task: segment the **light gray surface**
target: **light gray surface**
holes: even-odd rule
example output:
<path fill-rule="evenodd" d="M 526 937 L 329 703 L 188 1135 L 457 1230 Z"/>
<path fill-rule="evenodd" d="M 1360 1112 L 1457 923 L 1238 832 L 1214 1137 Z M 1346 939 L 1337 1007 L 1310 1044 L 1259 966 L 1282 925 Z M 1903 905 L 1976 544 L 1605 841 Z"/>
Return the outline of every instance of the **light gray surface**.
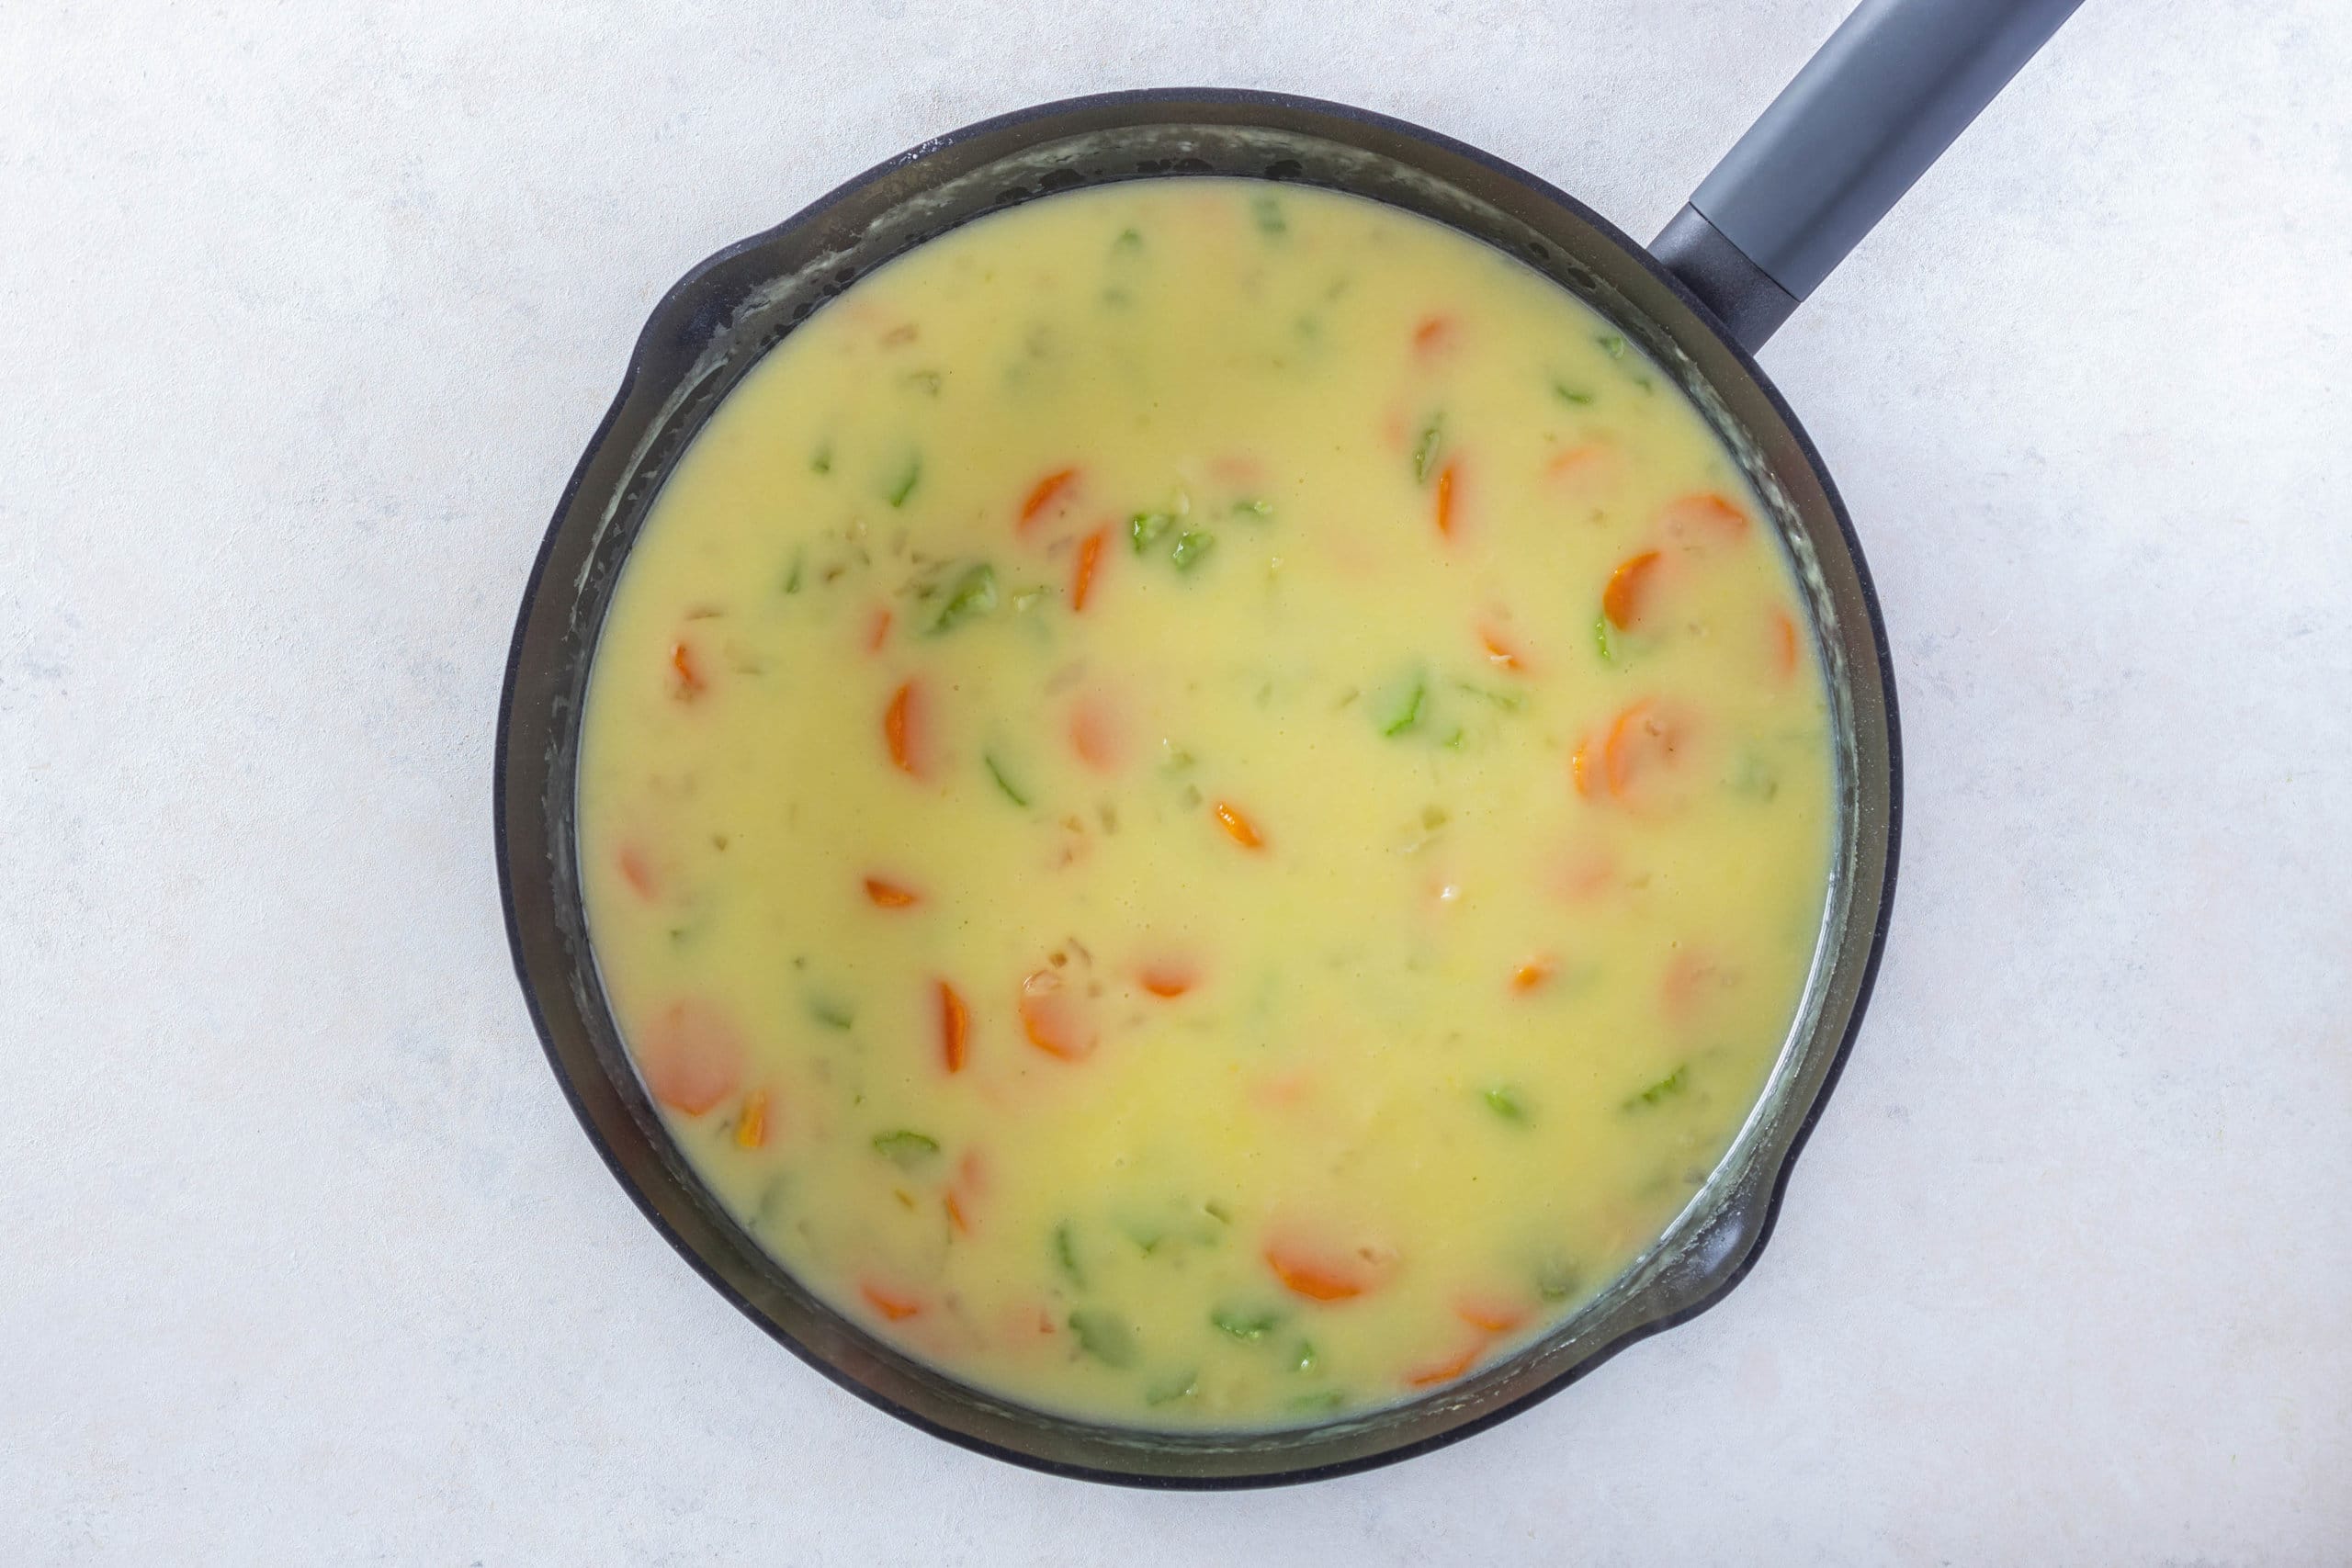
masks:
<path fill-rule="evenodd" d="M 1768 367 L 1812 429 L 1867 536 L 1903 680 L 1910 812 L 1894 936 L 1869 1024 L 1759 1269 L 1724 1305 L 1496 1432 L 1398 1469 L 1296 1492 L 1166 1497 L 1071 1485 L 966 1456 L 873 1413 L 781 1353 L 687 1271 L 606 1175 L 552 1086 L 508 969 L 489 852 L 491 726 L 513 607 L 544 522 L 652 299 L 688 264 L 926 134 L 1025 102 L 1102 87 L 1202 81 L 1276 86 L 1359 102 L 1445 130 L 1554 177 L 1634 233 L 1650 233 L 1839 17 L 1841 1 L 1261 4 L 1221 12 L 1052 3 L 556 9 L 529 2 L 332 7 L 0 6 L 0 1005 L 10 1023 L 0 1178 L 0 1562 L 1115 1563 L 2341 1562 L 2352 1548 L 2352 13 L 2337 0 L 2094 0 L 1770 347 Z"/>

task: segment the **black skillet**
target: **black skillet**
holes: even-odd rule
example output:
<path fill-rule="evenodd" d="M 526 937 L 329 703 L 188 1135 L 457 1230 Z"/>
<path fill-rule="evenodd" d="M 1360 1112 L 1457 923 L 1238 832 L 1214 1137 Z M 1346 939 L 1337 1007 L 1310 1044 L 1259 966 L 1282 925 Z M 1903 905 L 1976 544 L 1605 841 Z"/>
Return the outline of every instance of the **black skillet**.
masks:
<path fill-rule="evenodd" d="M 495 772 L 496 846 L 510 939 L 520 980 L 557 1076 L 591 1138 L 650 1219 L 716 1288 L 803 1359 L 867 1401 L 934 1435 L 1001 1459 L 1071 1476 L 1157 1486 L 1216 1487 L 1303 1481 L 1361 1470 L 1446 1444 L 1532 1405 L 1634 1341 L 1705 1310 L 1745 1275 L 1770 1233 L 1792 1163 L 1836 1079 L 1860 1020 L 1888 927 L 1900 818 L 1898 737 L 1889 649 L 1859 543 L 1817 453 L 1750 355 L 2067 17 L 2078 0 L 1865 0 L 1645 251 L 1571 197 L 1521 170 L 1425 129 L 1340 105 L 1261 92 L 1178 89 L 1111 94 L 1031 107 L 936 138 L 855 178 L 784 223 L 697 265 L 660 302 L 639 341 L 621 388 L 560 502 L 523 597 L 502 700 Z M 1209 175 L 1317 185 L 1385 201 L 1445 223 L 1520 258 L 1594 306 L 1681 385 L 1748 473 L 1796 568 L 1828 681 L 1839 801 L 1831 885 L 1809 987 L 1759 1104 L 1708 1180 L 1658 1245 L 1591 1303 L 1535 1345 L 1441 1392 L 1403 1404 L 1283 1432 L 1176 1436 L 1136 1433 L 1037 1412 L 970 1389 L 876 1341 L 781 1271 L 710 1196 L 667 1135 L 628 1066 L 588 946 L 575 854 L 573 802 L 582 699 L 601 621 L 647 506 L 709 412 L 755 361 L 823 302 L 894 256 L 975 217 L 1063 190 L 1130 179 Z"/>

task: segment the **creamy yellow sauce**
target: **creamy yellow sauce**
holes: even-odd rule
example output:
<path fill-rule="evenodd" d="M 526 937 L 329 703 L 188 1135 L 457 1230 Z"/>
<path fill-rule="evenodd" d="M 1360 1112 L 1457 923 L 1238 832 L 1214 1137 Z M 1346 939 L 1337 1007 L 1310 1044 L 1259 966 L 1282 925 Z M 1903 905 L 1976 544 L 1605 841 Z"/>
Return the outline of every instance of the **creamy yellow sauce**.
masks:
<path fill-rule="evenodd" d="M 1578 300 L 1497 251 L 1384 205 L 1257 182 L 1170 179 L 1056 197 L 969 224 L 880 270 L 810 317 L 726 399 L 665 485 L 628 562 L 599 641 L 584 722 L 579 798 L 582 867 L 597 964 L 639 1068 L 688 1159 L 778 1261 L 847 1315 L 951 1373 L 1023 1402 L 1123 1424 L 1178 1427 L 1291 1424 L 1438 1390 L 1539 1334 L 1622 1271 L 1683 1208 L 1747 1112 L 1788 1029 L 1815 949 L 1827 876 L 1832 775 L 1823 680 L 1787 561 L 1736 466 L 1668 379 Z"/>

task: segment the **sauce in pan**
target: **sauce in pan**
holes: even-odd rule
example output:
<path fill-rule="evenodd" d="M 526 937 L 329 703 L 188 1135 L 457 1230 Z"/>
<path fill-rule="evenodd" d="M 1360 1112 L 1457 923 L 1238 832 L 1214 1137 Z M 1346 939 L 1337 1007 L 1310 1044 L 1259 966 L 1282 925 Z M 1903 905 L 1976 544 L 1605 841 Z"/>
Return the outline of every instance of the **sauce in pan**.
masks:
<path fill-rule="evenodd" d="M 879 270 L 810 317 L 729 395 L 669 479 L 630 555 L 596 651 L 580 769 L 580 849 L 596 960 L 639 1070 L 689 1160 L 778 1261 L 847 1315 L 955 1375 L 1030 1404 L 1131 1426 L 1294 1424 L 1437 1390 L 1545 1330 L 1657 1240 L 1741 1125 L 1784 1039 L 1814 954 L 1827 881 L 1833 777 L 1823 679 L 1791 570 L 1736 467 L 1671 382 L 1571 295 L 1493 249 L 1389 207 L 1311 189 L 1203 179 L 1150 181 L 1046 198 L 966 226 Z"/>

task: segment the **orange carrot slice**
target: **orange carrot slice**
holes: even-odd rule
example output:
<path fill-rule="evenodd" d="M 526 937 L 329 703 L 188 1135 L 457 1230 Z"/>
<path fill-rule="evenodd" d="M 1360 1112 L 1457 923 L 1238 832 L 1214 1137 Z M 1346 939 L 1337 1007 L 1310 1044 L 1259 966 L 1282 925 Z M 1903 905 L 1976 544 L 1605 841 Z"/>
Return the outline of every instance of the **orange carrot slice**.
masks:
<path fill-rule="evenodd" d="M 1491 1334 L 1508 1333 L 1522 1325 L 1527 1320 L 1528 1314 L 1523 1307 L 1490 1297 L 1465 1296 L 1455 1303 L 1455 1314 L 1472 1326 Z"/>
<path fill-rule="evenodd" d="M 765 1145 L 768 1136 L 768 1095 L 765 1089 L 755 1090 L 747 1097 L 735 1128 L 734 1140 L 738 1146 L 746 1149 L 757 1149 Z"/>
<path fill-rule="evenodd" d="M 1414 332 L 1412 340 L 1415 352 L 1425 359 L 1436 356 L 1451 347 L 1457 331 L 1457 324 L 1452 317 L 1441 314 L 1432 314 L 1421 319 Z"/>
<path fill-rule="evenodd" d="M 658 1016 L 639 1038 L 638 1063 L 649 1090 L 659 1103 L 690 1116 L 701 1116 L 735 1094 L 740 1087 L 745 1056 L 744 1040 L 730 1016 L 716 1004 L 697 998 L 678 1000 Z"/>
<path fill-rule="evenodd" d="M 1518 672 L 1522 667 L 1521 656 L 1513 646 L 1490 628 L 1481 628 L 1478 635 L 1490 662 L 1502 669 Z"/>
<path fill-rule="evenodd" d="M 1235 806 L 1226 801 L 1217 801 L 1213 807 L 1214 816 L 1229 838 L 1243 848 L 1254 851 L 1263 849 L 1263 839 L 1253 822 Z"/>
<path fill-rule="evenodd" d="M 860 1284 L 860 1294 L 887 1321 L 899 1322 L 918 1314 L 922 1310 L 922 1303 L 910 1295 L 889 1289 L 869 1280 Z"/>
<path fill-rule="evenodd" d="M 1099 1043 L 1099 1035 L 1087 1017 L 1082 1004 L 1069 993 L 1057 972 L 1048 967 L 1035 972 L 1023 980 L 1018 1010 L 1026 1036 L 1036 1048 L 1063 1061 L 1076 1062 L 1090 1056 Z"/>
<path fill-rule="evenodd" d="M 616 857 L 619 871 L 633 890 L 644 900 L 652 901 L 658 897 L 659 890 L 658 879 L 650 861 L 639 846 L 630 843 L 621 846 Z"/>
<path fill-rule="evenodd" d="M 865 891 L 873 904 L 879 908 L 900 908 L 911 907 L 921 902 L 921 896 L 911 889 L 880 877 L 869 876 L 864 879 Z"/>
<path fill-rule="evenodd" d="M 1571 756 L 1570 769 L 1574 788 L 1580 797 L 1590 798 L 1593 792 L 1593 770 L 1590 764 L 1591 743 L 1589 736 L 1580 739 Z"/>
<path fill-rule="evenodd" d="M 1682 547 L 1697 548 L 1738 544 L 1748 530 L 1748 516 L 1741 507 L 1718 492 L 1691 493 L 1668 502 L 1658 513 L 1658 526 L 1667 538 Z"/>
<path fill-rule="evenodd" d="M 943 1059 L 946 1072 L 952 1075 L 961 1071 L 967 1062 L 970 1016 L 965 1003 L 953 986 L 944 979 L 934 983 Z"/>
<path fill-rule="evenodd" d="M 1351 1254 L 1333 1254 L 1291 1238 L 1271 1241 L 1261 1256 L 1285 1288 L 1302 1298 L 1325 1303 L 1353 1299 L 1376 1289 L 1385 1280 L 1387 1260 L 1373 1256 L 1368 1248 Z"/>
<path fill-rule="evenodd" d="M 1452 538 L 1456 518 L 1456 490 L 1458 462 L 1449 461 L 1442 467 L 1436 478 L 1434 505 L 1434 519 L 1436 529 L 1442 537 Z"/>
<path fill-rule="evenodd" d="M 1139 980 L 1145 990 L 1154 996 L 1166 999 L 1182 996 L 1198 983 L 1198 976 L 1192 965 L 1179 962 L 1163 960 L 1145 966 L 1139 973 Z"/>
<path fill-rule="evenodd" d="M 1419 1388 L 1434 1386 L 1457 1380 L 1472 1370 L 1486 1348 L 1486 1341 L 1482 1338 L 1468 1345 L 1457 1353 L 1442 1360 L 1422 1364 L 1405 1372 L 1404 1380 L 1408 1385 Z"/>
<path fill-rule="evenodd" d="M 1078 554 L 1072 590 L 1072 613 L 1081 613 L 1085 611 L 1097 572 L 1099 560 L 1107 536 L 1107 528 L 1098 528 L 1081 542 Z"/>
<path fill-rule="evenodd" d="M 675 677 L 674 694 L 681 702 L 691 702 L 707 690 L 707 681 L 701 670 L 698 654 L 690 642 L 681 639 L 673 644 L 671 660 Z"/>
<path fill-rule="evenodd" d="M 1799 648 L 1797 628 L 1794 621 L 1786 612 L 1776 608 L 1770 615 L 1770 632 L 1772 671 L 1779 680 L 1784 682 L 1793 678 L 1797 671 Z"/>
<path fill-rule="evenodd" d="M 1099 772 L 1109 773 L 1118 768 L 1124 757 L 1123 737 L 1117 716 L 1106 699 L 1091 694 L 1080 697 L 1072 710 L 1069 731 L 1073 749 L 1081 760 Z"/>
<path fill-rule="evenodd" d="M 887 639 L 892 622 L 892 612 L 887 607 L 877 607 L 869 615 L 864 640 L 865 647 L 869 653 L 878 652 Z"/>
<path fill-rule="evenodd" d="M 1024 531 L 1039 516 L 1072 489 L 1078 477 L 1076 468 L 1067 468 L 1046 475 L 1035 483 L 1024 498 L 1018 514 L 1018 530 Z"/>
<path fill-rule="evenodd" d="M 893 765 L 911 777 L 922 776 L 922 703 L 915 682 L 910 681 L 898 687 L 886 709 L 883 727 L 886 744 Z"/>
<path fill-rule="evenodd" d="M 1676 769 L 1685 761 L 1691 739 L 1691 725 L 1679 710 L 1652 699 L 1642 699 L 1623 709 L 1612 722 L 1604 748 L 1604 773 L 1609 794 L 1621 799 L 1630 798 L 1645 781 Z"/>
<path fill-rule="evenodd" d="M 1531 959 L 1520 965 L 1514 972 L 1511 978 L 1511 989 L 1521 994 L 1540 988 L 1552 978 L 1556 967 L 1555 961 L 1547 956 Z"/>
<path fill-rule="evenodd" d="M 1645 550 L 1628 558 L 1616 568 L 1603 591 L 1601 604 L 1603 615 L 1620 629 L 1630 629 L 1641 619 L 1645 609 L 1649 585 L 1661 558 L 1658 550 Z"/>
<path fill-rule="evenodd" d="M 951 1226 L 959 1234 L 967 1235 L 970 1234 L 970 1225 L 956 1193 L 950 1190 L 943 1199 L 943 1206 Z"/>

